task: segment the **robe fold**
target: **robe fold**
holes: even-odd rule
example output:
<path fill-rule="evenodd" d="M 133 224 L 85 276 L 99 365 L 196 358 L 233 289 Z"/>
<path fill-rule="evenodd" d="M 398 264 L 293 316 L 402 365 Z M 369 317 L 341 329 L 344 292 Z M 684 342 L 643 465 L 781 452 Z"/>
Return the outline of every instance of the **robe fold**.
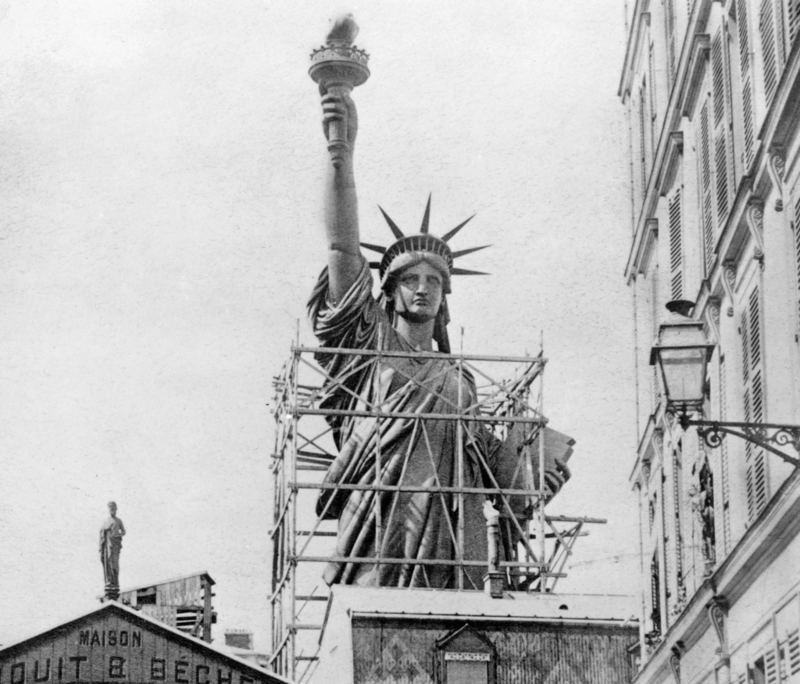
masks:
<path fill-rule="evenodd" d="M 321 348 L 314 357 L 331 379 L 326 381 L 321 407 L 330 409 L 369 410 L 409 414 L 464 414 L 477 399 L 473 378 L 449 359 L 383 357 L 326 353 L 325 348 L 414 352 L 413 348 L 396 331 L 372 293 L 372 278 L 365 260 L 358 277 L 340 301 L 333 303 L 329 295 L 327 269 L 322 273 L 309 303 L 309 315 Z M 458 421 L 431 418 L 327 416 L 339 452 L 324 477 L 326 483 L 457 487 Z M 317 516 L 339 520 L 335 556 L 455 560 L 458 511 L 456 494 L 433 492 L 379 492 L 363 490 L 322 490 L 317 503 Z M 331 561 L 324 572 L 325 582 L 378 586 L 448 588 L 457 584 L 453 566 Z M 465 419 L 461 424 L 465 488 L 490 486 L 485 470 L 491 469 L 498 444 L 487 431 Z M 464 496 L 465 560 L 486 561 L 486 530 L 481 508 L 484 496 Z M 476 567 L 466 570 L 465 587 L 480 587 L 484 568 Z"/>

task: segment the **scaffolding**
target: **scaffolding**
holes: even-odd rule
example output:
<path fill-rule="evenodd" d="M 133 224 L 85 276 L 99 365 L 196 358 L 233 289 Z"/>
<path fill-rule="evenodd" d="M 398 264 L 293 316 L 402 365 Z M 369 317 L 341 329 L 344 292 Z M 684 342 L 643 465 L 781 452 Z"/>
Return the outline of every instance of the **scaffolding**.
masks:
<path fill-rule="evenodd" d="M 330 607 L 329 590 L 321 578 L 320 563 L 441 565 L 453 568 L 453 591 L 479 591 L 473 579 L 478 568 L 487 568 L 487 560 L 464 557 L 464 504 L 468 497 L 492 498 L 515 548 L 498 564 L 510 589 L 532 592 L 553 592 L 579 537 L 587 535 L 586 524 L 606 522 L 596 518 L 546 515 L 545 508 L 549 493 L 540 483 L 547 483 L 544 430 L 543 384 L 546 361 L 543 355 L 520 357 L 307 347 L 296 344 L 274 383 L 275 448 L 272 457 L 273 496 L 272 559 L 272 654 L 270 664 L 275 672 L 302 683 L 313 671 Z M 448 524 L 454 551 L 452 558 L 390 558 L 378 556 L 335 556 L 336 521 L 314 516 L 316 497 L 325 490 L 368 490 L 379 496 L 424 491 L 454 502 L 454 520 Z M 331 484 L 322 481 L 337 453 L 330 421 L 355 418 L 381 420 L 411 420 L 424 434 L 426 421 L 454 421 L 456 427 L 454 486 L 382 484 L 379 476 L 370 484 Z M 459 377 L 458 402 L 449 402 L 448 413 L 405 412 L 363 402 L 353 409 L 326 408 L 322 400 L 332 388 L 355 396 L 347 378 L 331 376 L 313 360 L 315 353 L 356 357 L 358 369 L 374 363 L 379 369 L 403 358 L 444 360 Z M 491 473 L 483 487 L 465 487 L 465 443 L 476 426 L 490 433 L 497 444 L 514 434 L 519 448 L 511 486 L 502 487 Z M 466 376 L 475 385 L 475 401 L 465 401 L 460 389 Z M 375 548 L 380 549 L 381 521 L 378 513 Z M 518 517 L 522 501 L 526 515 Z M 416 382 L 411 375 L 404 376 L 408 382 Z M 380 474 L 380 457 L 375 458 Z"/>

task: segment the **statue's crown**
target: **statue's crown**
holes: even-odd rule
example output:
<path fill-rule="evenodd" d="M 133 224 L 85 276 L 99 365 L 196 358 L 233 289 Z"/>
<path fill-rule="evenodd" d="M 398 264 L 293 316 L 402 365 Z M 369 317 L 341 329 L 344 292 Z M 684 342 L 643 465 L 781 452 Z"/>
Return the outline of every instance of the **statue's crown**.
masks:
<path fill-rule="evenodd" d="M 453 252 L 447 243 L 454 236 L 472 219 L 474 215 L 468 218 L 441 237 L 432 236 L 429 231 L 431 199 L 429 195 L 419 234 L 406 236 L 383 209 L 379 206 L 381 212 L 397 240 L 389 248 L 362 242 L 361 247 L 383 254 L 380 262 L 369 262 L 370 267 L 378 270 L 382 286 L 386 274 L 395 258 L 402 254 L 416 252 L 429 252 L 442 258 L 446 264 L 450 275 L 489 275 L 484 272 L 454 267 L 454 259 L 484 249 L 490 245 L 475 247 Z"/>

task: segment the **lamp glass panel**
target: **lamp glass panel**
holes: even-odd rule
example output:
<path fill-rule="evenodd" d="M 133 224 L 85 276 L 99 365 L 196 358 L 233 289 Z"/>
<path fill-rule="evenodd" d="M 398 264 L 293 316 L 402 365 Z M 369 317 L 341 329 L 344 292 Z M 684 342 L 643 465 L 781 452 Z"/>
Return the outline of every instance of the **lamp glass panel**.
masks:
<path fill-rule="evenodd" d="M 697 403 L 702 401 L 704 396 L 704 383 L 706 371 L 706 348 L 685 348 L 683 349 L 661 349 L 659 353 L 667 397 L 670 402 L 681 403 Z"/>

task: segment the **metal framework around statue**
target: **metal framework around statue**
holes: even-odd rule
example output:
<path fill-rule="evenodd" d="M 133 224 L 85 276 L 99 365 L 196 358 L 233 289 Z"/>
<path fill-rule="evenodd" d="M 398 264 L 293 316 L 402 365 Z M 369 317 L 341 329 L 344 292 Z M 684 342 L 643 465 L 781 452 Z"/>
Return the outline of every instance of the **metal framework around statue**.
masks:
<path fill-rule="evenodd" d="M 323 353 L 359 356 L 361 369 L 368 364 L 380 364 L 388 357 L 434 358 L 451 362 L 460 375 L 471 374 L 477 386 L 477 400 L 467 407 L 452 405 L 452 413 L 418 413 L 387 410 L 380 406 L 365 404 L 358 410 L 337 410 L 320 407 L 323 385 L 352 394 L 344 379 L 331 377 L 313 361 L 313 354 L 323 350 L 293 345 L 290 358 L 274 381 L 275 448 L 272 457 L 273 492 L 272 563 L 272 669 L 301 683 L 314 669 L 329 607 L 329 588 L 322 582 L 320 564 L 332 561 L 379 564 L 442 565 L 454 567 L 458 590 L 477 590 L 465 569 L 487 566 L 487 561 L 464 559 L 464 498 L 493 496 L 501 513 L 510 512 L 509 496 L 525 496 L 533 514 L 523 527 L 514 515 L 505 516 L 519 540 L 517 560 L 502 560 L 499 567 L 519 589 L 534 592 L 552 592 L 563 572 L 578 537 L 586 535 L 585 524 L 606 522 L 595 518 L 545 515 L 543 490 L 534 488 L 534 482 L 545 482 L 544 439 L 535 439 L 546 422 L 543 412 L 543 372 L 547 361 L 542 357 L 521 357 L 381 351 L 325 348 Z M 447 523 L 455 551 L 453 559 L 405 559 L 378 557 L 340 557 L 331 555 L 336 535 L 335 522 L 314 516 L 315 495 L 324 489 L 365 490 L 390 493 L 423 491 L 456 498 L 458 514 L 455 524 Z M 337 453 L 326 417 L 345 416 L 414 420 L 424 428 L 426 421 L 455 421 L 457 428 L 455 486 L 415 486 L 368 484 L 330 485 L 321 480 Z M 478 423 L 502 441 L 514 424 L 524 424 L 526 437 L 516 470 L 526 488 L 502 489 L 493 478 L 490 487 L 464 487 L 463 430 Z M 538 442 L 538 478 L 532 471 L 534 460 L 530 449 Z M 381 523 L 376 524 L 376 548 L 380 548 Z"/>

